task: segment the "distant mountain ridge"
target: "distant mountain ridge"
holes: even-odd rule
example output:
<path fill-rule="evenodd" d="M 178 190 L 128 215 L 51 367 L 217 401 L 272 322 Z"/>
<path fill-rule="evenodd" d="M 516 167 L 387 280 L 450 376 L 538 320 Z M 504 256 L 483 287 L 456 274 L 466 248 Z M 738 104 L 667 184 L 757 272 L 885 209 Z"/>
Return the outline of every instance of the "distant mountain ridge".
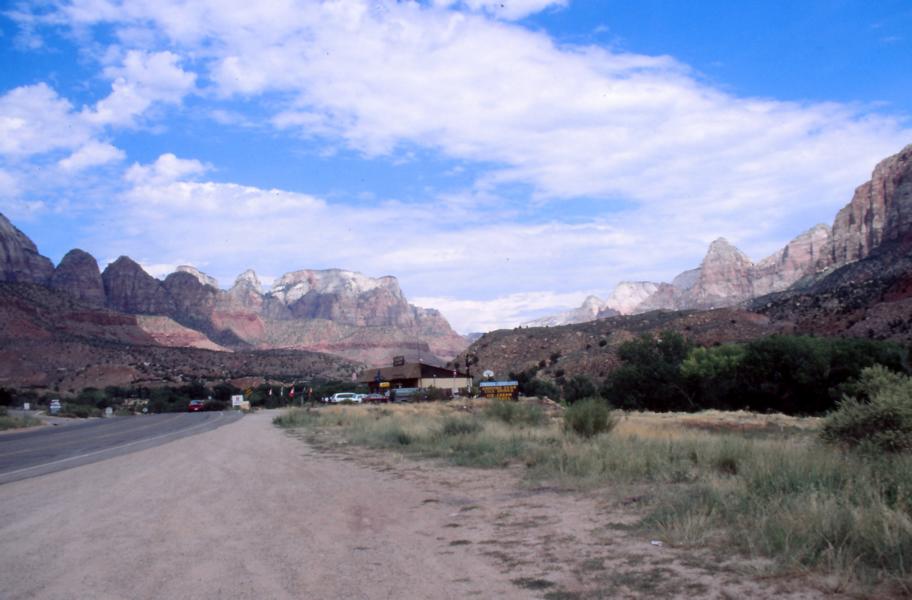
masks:
<path fill-rule="evenodd" d="M 32 241 L 0 214 L 0 282 L 38 284 L 65 294 L 87 305 L 145 317 L 167 317 L 174 325 L 160 319 L 144 318 L 137 321 L 159 344 L 182 345 L 220 350 L 243 349 L 296 349 L 327 352 L 372 364 L 385 364 L 398 354 L 432 363 L 449 360 L 468 345 L 468 340 L 454 332 L 439 311 L 409 305 L 394 276 L 375 278 L 343 269 L 301 270 L 285 274 L 265 294 L 255 271 L 244 271 L 229 290 L 220 289 L 216 280 L 193 266 L 183 264 L 161 281 L 150 275 L 135 261 L 123 255 L 100 272 L 95 258 L 78 248 L 68 252 L 57 267 L 40 254 Z"/>
<path fill-rule="evenodd" d="M 801 287 L 835 270 L 868 257 L 883 245 L 903 239 L 912 227 L 912 200 L 909 193 L 911 144 L 896 154 L 881 161 L 874 168 L 870 180 L 856 188 L 851 201 L 837 213 L 832 226 L 818 224 L 794 238 L 782 249 L 755 263 L 724 238 L 719 238 L 711 243 L 701 265 L 676 276 L 671 283 L 621 282 L 605 302 L 591 295 L 580 308 L 527 322 L 524 326 L 552 326 L 584 322 L 616 315 L 634 315 L 656 310 L 702 310 L 743 305 L 763 296 Z M 603 306 L 602 310 L 592 316 L 591 306 Z"/>
<path fill-rule="evenodd" d="M 578 323 L 619 315 L 634 315 L 656 310 L 704 310 L 738 305 L 764 295 L 786 290 L 808 276 L 825 268 L 822 262 L 832 246 L 830 228 L 822 224 L 818 224 L 795 238 L 780 250 L 756 263 L 724 238 L 719 238 L 712 242 L 700 266 L 677 275 L 671 283 L 657 282 L 620 282 L 606 301 L 590 295 L 581 307 L 563 313 L 526 322 L 524 326 L 552 326 Z"/>
<path fill-rule="evenodd" d="M 676 277 L 672 283 L 663 283 L 629 315 L 611 316 L 577 324 L 490 332 L 477 340 L 456 360 L 460 364 L 469 355 L 477 368 L 490 369 L 497 374 L 537 372 L 537 376 L 558 381 L 580 374 L 600 380 L 619 364 L 618 346 L 640 334 L 656 335 L 671 329 L 702 345 L 744 341 L 774 334 L 805 334 L 860 337 L 912 344 L 912 144 L 876 165 L 871 180 L 857 188 L 850 202 L 838 212 L 832 227 L 817 226 L 795 238 L 781 250 L 755 264 L 725 240 L 714 241 L 701 265 Z"/>

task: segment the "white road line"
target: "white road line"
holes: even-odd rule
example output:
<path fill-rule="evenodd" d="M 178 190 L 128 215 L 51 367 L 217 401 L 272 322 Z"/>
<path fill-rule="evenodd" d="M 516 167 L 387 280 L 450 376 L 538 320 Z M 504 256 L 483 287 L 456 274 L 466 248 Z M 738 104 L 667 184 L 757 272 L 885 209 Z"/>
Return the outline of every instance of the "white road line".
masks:
<path fill-rule="evenodd" d="M 161 435 L 143 439 L 87 453 L 29 467 L 4 473 L 0 473 L 0 481 L 9 476 L 21 473 L 83 458 L 114 450 L 123 448 L 167 437 L 179 432 L 186 432 L 211 423 L 208 420 L 188 428 L 170 432 Z M 217 420 L 224 418 L 224 413 L 220 412 Z"/>

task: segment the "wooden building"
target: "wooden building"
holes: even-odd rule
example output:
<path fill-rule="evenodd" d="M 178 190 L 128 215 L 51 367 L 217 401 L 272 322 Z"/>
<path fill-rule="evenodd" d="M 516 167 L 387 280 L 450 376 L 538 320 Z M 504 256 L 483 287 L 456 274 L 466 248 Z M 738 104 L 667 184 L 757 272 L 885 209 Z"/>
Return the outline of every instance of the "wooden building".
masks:
<path fill-rule="evenodd" d="M 462 394 L 473 384 L 470 376 L 455 369 L 451 369 L 420 363 L 405 363 L 397 366 L 369 368 L 361 372 L 357 382 L 369 385 L 370 391 L 382 393 L 388 389 L 405 388 L 438 388 L 446 390 L 457 390 Z"/>

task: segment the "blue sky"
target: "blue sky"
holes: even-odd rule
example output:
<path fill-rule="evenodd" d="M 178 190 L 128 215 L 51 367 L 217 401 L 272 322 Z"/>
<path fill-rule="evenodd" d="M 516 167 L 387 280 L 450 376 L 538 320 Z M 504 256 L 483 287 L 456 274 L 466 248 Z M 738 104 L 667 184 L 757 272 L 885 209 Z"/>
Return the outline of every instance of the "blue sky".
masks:
<path fill-rule="evenodd" d="M 460 332 L 507 326 L 577 305 L 590 293 L 605 296 L 622 280 L 666 281 L 699 263 L 710 241 L 723 235 L 757 261 L 818 222 L 828 223 L 880 160 L 912 142 L 912 4 L 898 1 L 731 2 L 494 0 L 271 2 L 161 0 L 147 3 L 81 0 L 69 2 L 6 3 L 0 26 L 0 209 L 56 262 L 71 247 L 82 247 L 104 263 L 126 253 L 159 277 L 181 264 L 193 264 L 228 285 L 249 266 L 266 282 L 298 268 L 344 268 L 375 276 L 394 274 L 412 302 L 441 309 Z"/>

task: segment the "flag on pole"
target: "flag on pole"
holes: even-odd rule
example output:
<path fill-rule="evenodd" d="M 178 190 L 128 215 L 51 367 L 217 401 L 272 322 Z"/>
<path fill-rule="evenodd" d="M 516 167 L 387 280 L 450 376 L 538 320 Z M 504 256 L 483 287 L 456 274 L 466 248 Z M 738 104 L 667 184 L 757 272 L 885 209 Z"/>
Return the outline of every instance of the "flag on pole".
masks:
<path fill-rule="evenodd" d="M 284 386 L 281 386 L 280 391 L 280 397 L 284 397 Z"/>
<path fill-rule="evenodd" d="M 292 398 L 293 398 L 295 394 L 295 390 L 293 385 L 291 389 L 290 388 L 289 397 Z"/>
<path fill-rule="evenodd" d="M 271 396 L 273 395 L 273 391 L 271 387 L 271 385 L 269 389 L 268 395 Z"/>

